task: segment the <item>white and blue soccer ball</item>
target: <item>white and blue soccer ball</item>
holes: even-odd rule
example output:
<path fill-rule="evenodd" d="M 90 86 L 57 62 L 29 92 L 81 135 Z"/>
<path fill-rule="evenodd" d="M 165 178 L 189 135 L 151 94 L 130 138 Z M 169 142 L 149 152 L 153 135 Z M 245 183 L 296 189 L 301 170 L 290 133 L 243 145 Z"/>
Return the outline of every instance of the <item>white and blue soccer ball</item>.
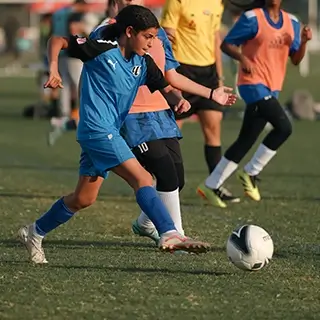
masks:
<path fill-rule="evenodd" d="M 272 258 L 274 250 L 273 240 L 266 230 L 260 227 L 255 225 L 244 225 L 237 229 L 234 230 L 228 239 L 227 244 L 227 255 L 229 259 L 234 265 L 240 269 L 248 271 L 255 271 L 260 270 L 267 265 Z"/>

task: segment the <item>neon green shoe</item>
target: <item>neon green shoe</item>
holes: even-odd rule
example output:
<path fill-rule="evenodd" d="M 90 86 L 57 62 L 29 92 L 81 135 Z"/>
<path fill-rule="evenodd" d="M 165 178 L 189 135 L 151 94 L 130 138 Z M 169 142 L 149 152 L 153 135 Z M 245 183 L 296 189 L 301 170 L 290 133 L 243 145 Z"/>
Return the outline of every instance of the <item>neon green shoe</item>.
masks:
<path fill-rule="evenodd" d="M 257 176 L 251 176 L 247 174 L 244 170 L 239 170 L 237 173 L 237 177 L 240 181 L 244 189 L 244 191 L 245 195 L 255 201 L 260 201 L 261 199 L 260 193 L 256 183 L 257 181 Z"/>
<path fill-rule="evenodd" d="M 148 228 L 143 228 L 143 227 L 139 225 L 137 220 L 135 220 L 132 224 L 132 230 L 134 233 L 135 234 L 143 237 L 147 237 L 151 239 L 158 245 L 160 238 L 160 237 L 157 230 L 154 228 L 146 229 Z"/>
<path fill-rule="evenodd" d="M 203 183 L 199 185 L 197 189 L 197 194 L 204 199 L 208 201 L 211 205 L 222 208 L 226 208 L 227 206 L 225 202 L 223 200 L 223 194 L 221 190 L 219 189 L 214 190 L 207 187 L 206 187 L 204 183 Z"/>

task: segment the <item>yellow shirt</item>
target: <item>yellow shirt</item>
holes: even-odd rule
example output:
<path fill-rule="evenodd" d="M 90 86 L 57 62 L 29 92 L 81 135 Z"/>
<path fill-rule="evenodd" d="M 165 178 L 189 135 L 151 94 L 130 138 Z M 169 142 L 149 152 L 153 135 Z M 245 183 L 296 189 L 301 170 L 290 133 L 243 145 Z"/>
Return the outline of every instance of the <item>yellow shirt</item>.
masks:
<path fill-rule="evenodd" d="M 215 32 L 220 29 L 222 14 L 224 9 L 221 0 L 167 0 L 164 9 L 161 24 L 163 28 L 175 29 L 175 42 L 173 48 L 175 58 L 181 63 L 198 66 L 207 66 L 215 63 Z"/>

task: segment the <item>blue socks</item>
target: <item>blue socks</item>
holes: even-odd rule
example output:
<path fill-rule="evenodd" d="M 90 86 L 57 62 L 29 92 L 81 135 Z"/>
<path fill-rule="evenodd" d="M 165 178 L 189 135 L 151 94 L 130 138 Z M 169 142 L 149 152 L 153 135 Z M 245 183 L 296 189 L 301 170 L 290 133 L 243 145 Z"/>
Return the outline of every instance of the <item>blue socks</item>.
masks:
<path fill-rule="evenodd" d="M 63 200 L 63 198 L 61 198 L 53 204 L 52 207 L 35 222 L 35 229 L 37 233 L 41 236 L 44 236 L 49 232 L 56 228 L 60 225 L 65 223 L 69 220 L 71 219 L 74 214 L 74 213 L 69 210 L 66 206 Z"/>
<path fill-rule="evenodd" d="M 146 186 L 139 189 L 136 193 L 136 200 L 140 207 L 143 211 L 149 218 L 152 221 L 160 235 L 168 231 L 176 230 L 174 223 L 168 211 L 162 202 L 158 195 L 156 191 L 153 187 Z"/>
<path fill-rule="evenodd" d="M 136 200 L 139 205 L 153 223 L 160 235 L 164 233 L 169 231 L 176 230 L 174 223 L 168 211 L 157 194 L 156 190 L 152 187 L 147 186 L 139 189 L 136 193 Z M 66 206 L 62 197 L 52 205 L 52 207 L 35 222 L 35 230 L 40 236 L 44 236 L 51 231 L 61 225 L 65 223 L 73 217 L 74 213 L 69 210 Z"/>

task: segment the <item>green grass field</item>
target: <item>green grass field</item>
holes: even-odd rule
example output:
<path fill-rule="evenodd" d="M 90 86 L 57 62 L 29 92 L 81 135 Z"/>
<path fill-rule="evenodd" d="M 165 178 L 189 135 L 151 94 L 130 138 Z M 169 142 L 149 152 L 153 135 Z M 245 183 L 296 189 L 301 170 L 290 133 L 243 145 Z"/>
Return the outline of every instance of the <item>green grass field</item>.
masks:
<path fill-rule="evenodd" d="M 244 199 L 240 204 L 230 205 L 225 211 L 205 205 L 195 194 L 195 188 L 207 175 L 203 157 L 202 137 L 198 124 L 185 125 L 182 145 L 186 169 L 186 186 L 181 195 L 185 230 L 189 234 L 210 242 L 213 250 L 205 255 L 172 255 L 159 253 L 151 242 L 133 235 L 130 228 L 139 211 L 130 189 L 114 175 L 103 186 L 99 199 L 94 205 L 48 236 L 45 245 L 49 265 L 40 267 L 28 264 L 26 252 L 16 240 L 16 233 L 19 227 L 37 218 L 59 196 L 72 190 L 76 182 L 79 151 L 73 132 L 69 134 L 52 149 L 47 148 L 45 135 L 49 124 L 45 121 L 30 121 L 20 118 L 22 107 L 36 99 L 36 91 L 32 80 L 2 79 L 0 83 L 0 313 L 0 319 L 105 319 L 109 320 L 142 319 L 207 320 L 320 319 L 320 228 L 320 183 L 319 144 L 320 124 L 297 122 L 294 126 L 294 134 L 263 174 L 261 188 L 263 199 L 260 204 Z M 257 224 L 270 232 L 275 244 L 275 258 L 266 269 L 255 273 L 242 272 L 228 262 L 225 250 L 226 239 L 234 228 L 245 223 Z M 229 119 L 224 122 L 223 145 L 228 146 L 236 136 L 241 121 Z M 302 86 L 309 88 L 320 98 L 314 78 L 301 81 Z M 241 194 L 242 190 L 236 180 L 232 177 L 227 185 L 234 193 Z M 284 97 L 291 92 L 297 74 L 290 74 Z"/>

